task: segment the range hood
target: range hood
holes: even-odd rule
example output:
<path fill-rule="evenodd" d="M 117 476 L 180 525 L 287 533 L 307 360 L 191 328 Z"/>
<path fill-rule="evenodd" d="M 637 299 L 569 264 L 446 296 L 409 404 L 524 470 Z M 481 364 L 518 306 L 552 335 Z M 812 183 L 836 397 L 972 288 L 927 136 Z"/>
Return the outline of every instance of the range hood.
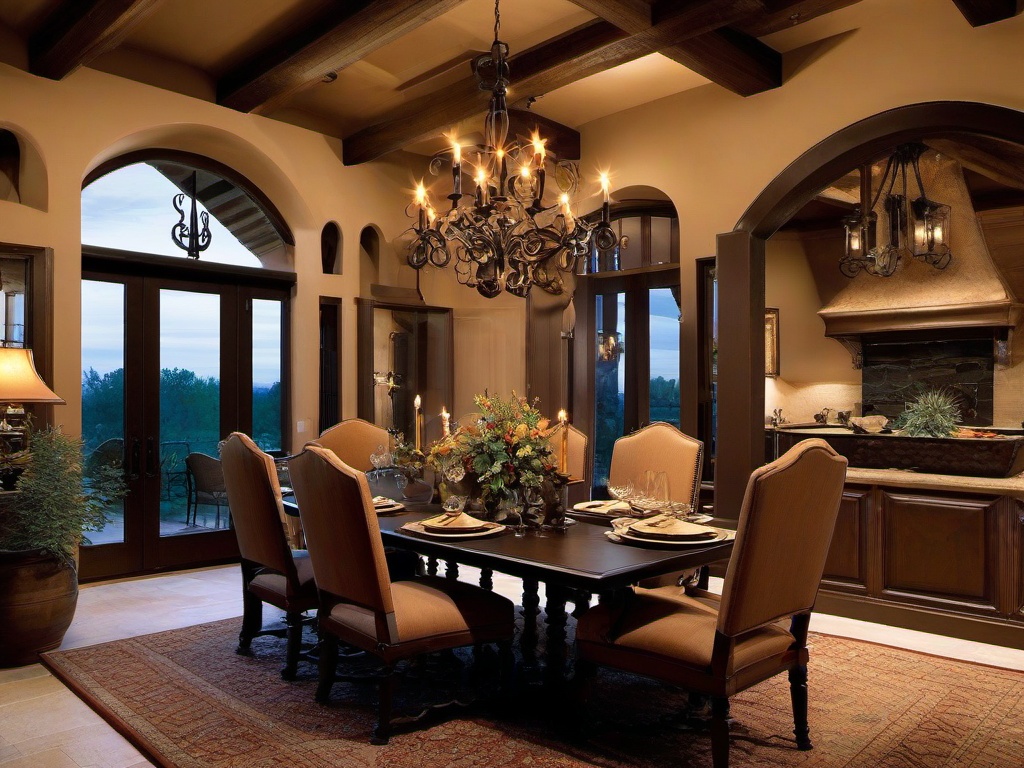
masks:
<path fill-rule="evenodd" d="M 951 207 L 950 242 L 953 258 L 949 266 L 941 271 L 915 259 L 904 257 L 894 276 L 883 278 L 861 273 L 847 282 L 818 313 L 824 322 L 826 335 L 837 338 L 848 345 L 863 334 L 899 331 L 931 331 L 947 329 L 990 328 L 1000 337 L 1016 326 L 1024 309 L 1002 277 L 990 254 L 972 204 L 961 166 L 951 155 L 956 153 L 956 144 L 943 142 L 943 155 L 930 148 L 921 158 L 921 173 L 930 198 L 943 202 Z M 877 163 L 873 168 L 874 188 L 878 186 L 883 166 Z M 847 195 L 850 177 L 846 177 L 835 193 Z M 880 233 L 884 214 L 881 200 L 878 208 Z"/>

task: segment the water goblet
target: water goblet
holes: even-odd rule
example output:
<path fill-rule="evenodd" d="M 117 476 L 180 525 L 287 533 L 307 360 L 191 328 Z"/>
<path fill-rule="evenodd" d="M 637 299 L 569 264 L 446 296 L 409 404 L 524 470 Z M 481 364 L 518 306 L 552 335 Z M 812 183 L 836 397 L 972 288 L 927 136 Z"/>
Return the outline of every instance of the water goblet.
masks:
<path fill-rule="evenodd" d="M 523 517 L 524 511 L 524 507 L 521 496 L 516 490 L 506 489 L 506 495 L 499 504 L 499 509 L 503 514 L 505 520 L 511 515 L 516 515 L 518 522 L 513 528 L 513 533 L 515 537 L 523 537 L 525 534 L 525 526 Z"/>
<path fill-rule="evenodd" d="M 462 514 L 467 498 L 466 496 L 456 495 L 451 495 L 442 503 L 442 508 L 445 516 L 440 525 L 446 525 Z"/>

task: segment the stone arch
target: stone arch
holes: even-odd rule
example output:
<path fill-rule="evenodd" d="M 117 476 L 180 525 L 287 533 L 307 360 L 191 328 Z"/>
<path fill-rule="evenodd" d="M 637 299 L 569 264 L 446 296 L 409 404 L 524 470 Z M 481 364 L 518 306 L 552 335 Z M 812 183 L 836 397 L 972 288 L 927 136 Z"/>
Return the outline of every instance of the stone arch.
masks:
<path fill-rule="evenodd" d="M 717 442 L 716 471 L 716 516 L 737 518 L 748 474 L 764 461 L 763 317 L 766 240 L 822 189 L 849 170 L 872 161 L 898 144 L 939 136 L 960 138 L 983 137 L 1024 145 L 1024 113 L 1005 107 L 974 102 L 942 101 L 908 105 L 881 112 L 843 128 L 807 150 L 776 177 L 748 207 L 731 232 L 718 235 L 717 274 L 722 309 L 718 319 L 719 345 L 718 368 L 718 431 L 726 438 Z"/>

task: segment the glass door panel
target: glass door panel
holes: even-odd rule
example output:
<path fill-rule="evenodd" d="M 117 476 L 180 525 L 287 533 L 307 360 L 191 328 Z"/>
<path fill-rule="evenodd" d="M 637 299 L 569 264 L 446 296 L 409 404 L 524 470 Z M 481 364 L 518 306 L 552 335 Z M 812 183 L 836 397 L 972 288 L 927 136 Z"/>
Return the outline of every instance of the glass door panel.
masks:
<path fill-rule="evenodd" d="M 627 294 L 621 292 L 595 295 L 595 315 L 597 322 L 597 332 L 595 356 L 594 415 L 594 459 L 593 482 L 595 488 L 606 487 L 610 468 L 611 454 L 615 440 L 624 435 L 626 382 L 626 355 L 625 340 L 627 336 L 625 303 Z"/>
<path fill-rule="evenodd" d="M 200 471 L 190 478 L 185 459 L 194 452 L 219 459 L 221 387 L 221 335 L 220 322 L 221 298 L 219 294 L 165 289 L 159 291 L 159 415 L 160 536 L 208 532 L 228 525 L 227 509 L 214 487 L 223 485 Z"/>
<path fill-rule="evenodd" d="M 125 444 L 125 284 L 83 279 L 82 286 L 82 306 L 87 309 L 82 316 L 82 432 L 84 446 L 83 481 L 87 486 L 102 472 L 124 470 Z M 85 533 L 84 547 L 123 543 L 125 538 L 126 500 L 108 506 L 106 512 L 109 520 L 102 530 Z"/>
<path fill-rule="evenodd" d="M 280 300 L 252 299 L 252 437 L 259 447 L 266 452 L 282 452 L 284 444 L 282 429 L 282 409 L 283 403 L 282 380 L 282 354 L 283 305 Z"/>
<path fill-rule="evenodd" d="M 675 292 L 672 288 L 654 288 L 649 291 L 649 343 L 650 347 L 649 394 L 649 422 L 664 421 L 672 424 L 678 428 L 680 424 L 680 336 L 679 319 L 680 311 Z"/>

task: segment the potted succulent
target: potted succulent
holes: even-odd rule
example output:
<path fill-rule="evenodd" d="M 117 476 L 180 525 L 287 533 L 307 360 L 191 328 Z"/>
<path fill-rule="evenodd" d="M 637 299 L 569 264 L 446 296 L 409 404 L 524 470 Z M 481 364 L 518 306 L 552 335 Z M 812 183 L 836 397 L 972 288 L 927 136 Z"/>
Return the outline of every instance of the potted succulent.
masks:
<path fill-rule="evenodd" d="M 931 437 L 942 438 L 955 436 L 961 415 L 956 396 L 950 391 L 943 389 L 932 389 L 921 393 L 896 420 L 894 427 L 901 430 L 904 434 L 914 437 Z"/>
<path fill-rule="evenodd" d="M 23 470 L 13 491 L 0 496 L 0 627 L 0 668 L 35 662 L 39 653 L 59 646 L 73 617 L 78 595 L 76 551 L 85 531 L 98 530 L 107 522 L 106 507 L 124 497 L 125 487 L 121 470 L 114 465 L 96 468 L 87 486 L 83 484 L 82 440 L 65 434 L 56 426 L 30 433 L 27 455 L 19 458 L 19 465 Z"/>

